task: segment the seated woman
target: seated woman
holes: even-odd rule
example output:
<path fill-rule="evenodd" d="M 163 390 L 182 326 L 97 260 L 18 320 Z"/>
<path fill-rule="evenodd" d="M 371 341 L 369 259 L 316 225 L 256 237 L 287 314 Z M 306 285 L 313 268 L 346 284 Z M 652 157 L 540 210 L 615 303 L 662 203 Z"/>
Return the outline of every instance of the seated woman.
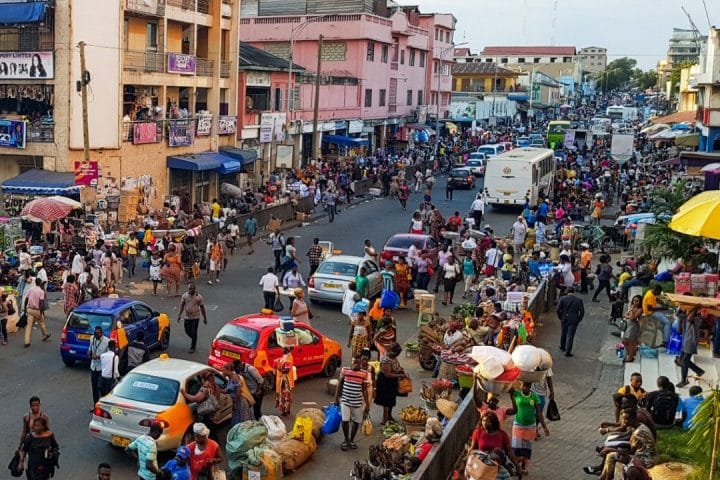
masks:
<path fill-rule="evenodd" d="M 443 431 L 443 427 L 439 419 L 435 417 L 431 417 L 427 419 L 423 438 L 419 441 L 415 451 L 415 456 L 421 463 L 425 459 L 432 448 L 433 445 L 439 441 L 442 436 Z"/>
<path fill-rule="evenodd" d="M 489 410 L 485 410 L 481 417 L 480 423 L 473 432 L 471 442 L 471 449 L 477 449 L 489 453 L 496 449 L 500 449 L 513 463 L 518 468 L 518 462 L 512 450 L 510 437 L 501 429 L 499 420 L 495 411 Z"/>
<path fill-rule="evenodd" d="M 632 409 L 627 409 L 622 412 L 623 422 L 632 429 L 630 440 L 630 451 L 631 457 L 625 458 L 620 454 L 625 452 L 617 450 L 608 451 L 605 460 L 603 470 L 600 476 L 600 480 L 612 480 L 615 476 L 615 470 L 616 464 L 622 460 L 627 460 L 643 466 L 645 468 L 649 468 L 653 466 L 657 460 L 657 453 L 654 436 L 647 426 L 639 422 L 636 411 Z"/>

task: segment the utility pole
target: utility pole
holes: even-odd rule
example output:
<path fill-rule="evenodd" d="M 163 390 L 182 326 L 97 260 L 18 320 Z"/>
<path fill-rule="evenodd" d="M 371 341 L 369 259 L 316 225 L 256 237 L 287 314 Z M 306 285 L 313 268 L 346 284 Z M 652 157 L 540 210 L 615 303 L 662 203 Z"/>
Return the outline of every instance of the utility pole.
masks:
<path fill-rule="evenodd" d="M 312 149 L 312 159 L 318 160 L 321 156 L 320 149 L 320 133 L 318 130 L 320 93 L 321 77 L 322 62 L 323 34 L 319 35 L 317 59 L 317 67 L 315 87 L 314 109 L 313 124 Z"/>
<path fill-rule="evenodd" d="M 85 43 L 81 40 L 78 44 L 80 55 L 81 80 L 76 84 L 81 93 L 82 111 L 83 130 L 84 160 L 86 163 L 90 161 L 89 142 L 89 131 L 88 108 L 88 103 L 87 86 L 90 81 L 90 76 L 86 69 L 85 48 Z"/>

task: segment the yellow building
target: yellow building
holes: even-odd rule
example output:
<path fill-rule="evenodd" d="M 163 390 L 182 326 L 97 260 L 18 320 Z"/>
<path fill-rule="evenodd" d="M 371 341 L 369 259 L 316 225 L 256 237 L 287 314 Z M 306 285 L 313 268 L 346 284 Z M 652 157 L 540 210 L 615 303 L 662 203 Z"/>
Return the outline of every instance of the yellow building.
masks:
<path fill-rule="evenodd" d="M 680 77 L 679 92 L 677 111 L 681 112 L 697 110 L 698 90 L 690 79 L 695 75 L 700 74 L 700 68 L 698 64 L 681 69 Z"/>
<path fill-rule="evenodd" d="M 521 73 L 500 67 L 492 63 L 455 63 L 452 70 L 453 82 L 453 92 L 480 93 L 484 92 L 489 93 L 494 92 L 499 93 L 516 91 L 518 86 L 518 78 Z"/>
<path fill-rule="evenodd" d="M 75 173 L 76 164 L 84 161 L 82 98 L 77 91 L 81 78 L 79 42 L 84 42 L 89 85 L 88 106 L 90 162 L 97 162 L 99 173 L 97 186 L 100 196 L 110 188 L 141 188 L 149 205 L 159 206 L 166 194 L 189 194 L 193 201 L 208 200 L 217 195 L 223 174 L 235 175 L 242 163 L 242 155 L 198 155 L 236 145 L 237 70 L 239 37 L 239 0 L 66 0 L 58 1 L 0 4 L 0 34 L 3 40 L 0 50 L 0 184 L 30 169 Z M 4 141 L 3 130 L 26 130 L 23 142 Z M 4 194 L 21 194 L 23 176 L 3 187 Z M 4 76 L 4 67 L 16 58 L 16 72 Z M 66 183 L 70 173 L 54 175 L 54 182 Z M 32 74 L 34 65 L 42 63 L 45 75 Z"/>

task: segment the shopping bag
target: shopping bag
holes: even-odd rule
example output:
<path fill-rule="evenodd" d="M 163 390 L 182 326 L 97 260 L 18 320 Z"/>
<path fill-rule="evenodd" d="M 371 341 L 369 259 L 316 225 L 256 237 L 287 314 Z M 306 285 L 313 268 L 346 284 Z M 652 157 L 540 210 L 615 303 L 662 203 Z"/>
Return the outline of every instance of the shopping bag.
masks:
<path fill-rule="evenodd" d="M 280 298 L 278 296 L 275 300 L 274 304 L 273 309 L 275 312 L 281 312 L 284 308 L 283 304 Z"/>
<path fill-rule="evenodd" d="M 9 471 L 13 477 L 19 477 L 23 476 L 24 470 L 24 466 L 23 461 L 21 461 L 20 455 L 19 451 L 16 451 L 11 461 L 8 466 Z"/>
<path fill-rule="evenodd" d="M 23 312 L 16 323 L 16 327 L 19 329 L 21 328 L 25 328 L 27 325 L 27 312 Z"/>
<path fill-rule="evenodd" d="M 558 408 L 557 403 L 553 400 L 549 400 L 547 408 L 546 418 L 551 421 L 558 421 L 561 419 Z"/>
<path fill-rule="evenodd" d="M 361 426 L 361 430 L 364 435 L 368 436 L 372 435 L 373 431 L 373 426 L 369 413 L 364 414 L 364 418 Z"/>
<path fill-rule="evenodd" d="M 327 406 L 325 412 L 326 416 L 321 430 L 324 435 L 327 435 L 335 433 L 339 430 L 342 418 L 341 417 L 340 408 L 337 404 L 332 404 Z"/>
<path fill-rule="evenodd" d="M 412 393 L 413 389 L 413 384 L 411 378 L 407 377 L 404 377 L 398 380 L 398 396 L 406 396 L 411 393 Z"/>
<path fill-rule="evenodd" d="M 382 291 L 380 302 L 380 307 L 384 309 L 395 309 L 399 306 L 400 300 L 399 295 L 395 291 L 386 289 Z"/>
<path fill-rule="evenodd" d="M 307 444 L 311 443 L 313 424 L 312 418 L 305 416 L 296 416 L 291 435 L 292 438 L 299 440 Z"/>

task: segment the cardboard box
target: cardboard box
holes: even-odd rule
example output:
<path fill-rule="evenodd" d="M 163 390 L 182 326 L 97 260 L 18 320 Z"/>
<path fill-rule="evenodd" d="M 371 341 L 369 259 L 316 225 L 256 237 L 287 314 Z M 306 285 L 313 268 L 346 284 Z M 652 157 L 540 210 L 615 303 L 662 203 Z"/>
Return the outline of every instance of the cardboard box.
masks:
<path fill-rule="evenodd" d="M 268 222 L 267 226 L 267 230 L 272 231 L 279 230 L 281 226 L 282 221 L 280 219 L 272 218 Z"/>
<path fill-rule="evenodd" d="M 297 212 L 296 215 L 296 220 L 302 222 L 304 222 L 308 220 L 309 219 L 309 215 L 306 213 L 301 212 Z"/>

